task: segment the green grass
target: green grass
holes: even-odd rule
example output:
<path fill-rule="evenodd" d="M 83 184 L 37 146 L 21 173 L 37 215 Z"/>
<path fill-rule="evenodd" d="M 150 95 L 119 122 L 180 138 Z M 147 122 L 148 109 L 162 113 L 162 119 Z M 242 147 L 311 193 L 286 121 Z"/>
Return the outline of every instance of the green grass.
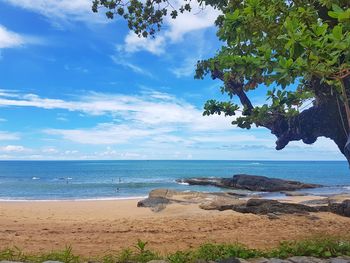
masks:
<path fill-rule="evenodd" d="M 293 256 L 311 256 L 321 258 L 325 258 L 341 256 L 350 256 L 350 240 L 331 238 L 320 238 L 294 242 L 284 242 L 274 249 L 268 250 L 262 250 L 252 249 L 240 244 L 214 244 L 210 243 L 204 244 L 195 250 L 180 251 L 166 255 L 162 255 L 147 248 L 147 242 L 139 240 L 137 244 L 131 248 L 125 249 L 120 252 L 107 254 L 102 257 L 90 259 L 81 257 L 73 254 L 72 248 L 69 246 L 61 251 L 55 251 L 39 255 L 28 255 L 22 252 L 22 250 L 16 247 L 0 251 L 0 261 L 4 260 L 28 262 L 42 262 L 48 260 L 60 261 L 66 263 L 74 263 L 87 262 L 88 260 L 106 263 L 142 263 L 157 259 L 165 259 L 171 263 L 192 263 L 201 260 L 208 261 L 212 260 L 215 261 L 233 257 L 237 257 L 245 259 L 262 257 L 271 258 L 285 258 Z"/>

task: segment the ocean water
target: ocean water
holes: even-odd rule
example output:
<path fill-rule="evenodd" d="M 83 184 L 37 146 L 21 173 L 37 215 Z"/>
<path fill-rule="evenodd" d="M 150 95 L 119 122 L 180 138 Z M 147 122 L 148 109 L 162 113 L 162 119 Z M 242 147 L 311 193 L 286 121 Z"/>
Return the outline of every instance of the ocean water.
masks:
<path fill-rule="evenodd" d="M 152 189 L 159 188 L 169 188 L 179 190 L 218 191 L 223 190 L 215 187 L 191 186 L 176 183 L 175 179 L 194 177 L 229 177 L 235 174 L 243 173 L 255 175 L 261 175 L 284 179 L 297 180 L 305 182 L 321 184 L 327 186 L 322 188 L 307 190 L 314 194 L 350 193 L 350 172 L 347 162 L 337 161 L 324 161 L 320 162 L 314 161 L 0 161 L 0 200 L 69 200 L 92 199 L 121 199 L 147 196 Z"/>

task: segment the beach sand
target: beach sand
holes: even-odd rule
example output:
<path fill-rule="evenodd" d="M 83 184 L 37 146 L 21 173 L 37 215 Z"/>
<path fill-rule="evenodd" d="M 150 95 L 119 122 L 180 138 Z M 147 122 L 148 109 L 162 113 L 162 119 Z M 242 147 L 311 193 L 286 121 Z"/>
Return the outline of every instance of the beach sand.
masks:
<path fill-rule="evenodd" d="M 207 211 L 199 209 L 197 205 L 188 205 L 174 204 L 167 206 L 165 210 L 156 213 L 147 208 L 136 208 L 137 200 L 118 200 L 116 201 L 56 201 L 34 202 L 0 202 L 0 249 L 14 246 L 18 246 L 26 252 L 35 253 L 61 249 L 68 245 L 72 245 L 74 253 L 85 256 L 93 256 L 102 255 L 110 251 L 118 250 L 135 245 L 138 239 L 150 242 L 148 247 L 164 253 L 196 247 L 206 242 L 215 242 L 226 243 L 239 242 L 254 248 L 268 248 L 276 246 L 282 240 L 293 240 L 326 235 L 350 236 L 350 219 L 329 213 L 318 213 L 307 215 L 285 215 L 271 221 L 268 217 L 249 214 L 242 214 L 232 211 Z"/>

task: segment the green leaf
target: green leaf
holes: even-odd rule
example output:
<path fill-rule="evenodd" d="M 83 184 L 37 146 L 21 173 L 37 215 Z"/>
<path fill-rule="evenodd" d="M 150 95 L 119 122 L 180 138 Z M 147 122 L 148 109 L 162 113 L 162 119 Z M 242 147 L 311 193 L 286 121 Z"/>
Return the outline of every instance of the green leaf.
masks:
<path fill-rule="evenodd" d="M 340 25 L 338 25 L 334 27 L 332 31 L 333 37 L 338 40 L 341 40 L 343 36 L 342 33 L 342 26 Z"/>

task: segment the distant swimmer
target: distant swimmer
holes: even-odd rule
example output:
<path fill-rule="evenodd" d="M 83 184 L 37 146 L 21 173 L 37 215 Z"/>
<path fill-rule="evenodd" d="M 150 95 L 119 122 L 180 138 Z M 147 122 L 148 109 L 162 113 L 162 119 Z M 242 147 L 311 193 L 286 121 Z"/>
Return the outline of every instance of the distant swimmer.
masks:
<path fill-rule="evenodd" d="M 121 190 L 118 188 L 116 188 L 116 192 L 119 192 Z"/>
<path fill-rule="evenodd" d="M 120 176 L 118 180 L 120 184 L 122 181 Z"/>

